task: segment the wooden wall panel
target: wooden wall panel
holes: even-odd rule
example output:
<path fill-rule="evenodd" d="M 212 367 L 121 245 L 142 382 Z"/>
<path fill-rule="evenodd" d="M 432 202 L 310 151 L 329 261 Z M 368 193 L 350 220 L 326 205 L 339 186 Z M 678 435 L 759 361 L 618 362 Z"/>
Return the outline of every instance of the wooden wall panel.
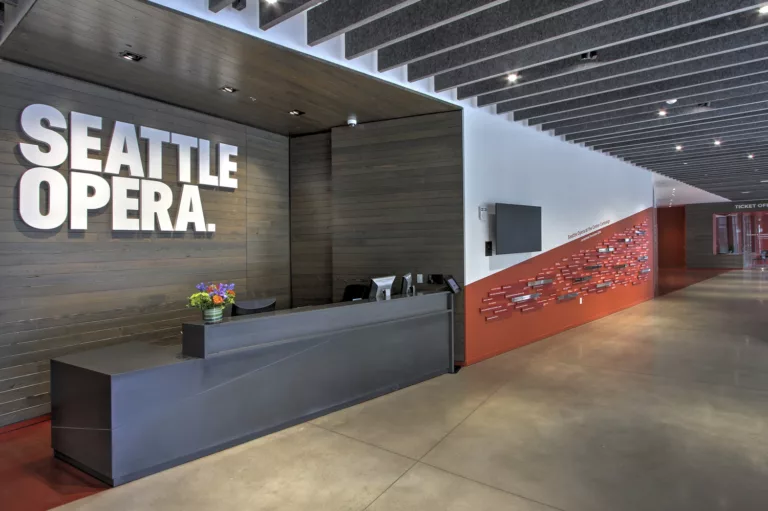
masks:
<path fill-rule="evenodd" d="M 289 175 L 289 138 L 248 127 L 247 134 L 248 149 L 247 156 L 247 292 L 249 298 L 277 297 L 279 309 L 291 307 L 290 286 L 290 248 Z"/>
<path fill-rule="evenodd" d="M 333 293 L 335 301 L 341 298 L 345 286 L 374 276 L 401 275 L 408 272 L 453 274 L 463 285 L 464 273 L 463 156 L 462 149 L 462 113 L 458 111 L 359 125 L 354 128 L 335 128 L 332 133 L 332 241 Z M 460 360 L 463 353 L 463 300 L 457 300 L 457 351 Z"/>
<path fill-rule="evenodd" d="M 332 277 L 331 194 L 331 132 L 291 138 L 290 146 L 291 190 L 291 252 L 292 298 L 294 307 L 331 303 L 333 295 Z"/>
<path fill-rule="evenodd" d="M 131 341 L 170 343 L 180 341 L 180 322 L 200 314 L 184 307 L 186 297 L 200 280 L 234 281 L 241 297 L 277 296 L 281 307 L 290 306 L 288 179 L 288 138 L 86 83 L 0 61 L 0 275 L 6 291 L 0 298 L 0 426 L 49 412 L 48 359 L 77 351 Z M 224 142 L 239 146 L 237 191 L 200 189 L 206 220 L 218 226 L 215 234 L 175 233 L 116 233 L 111 231 L 111 206 L 90 216 L 88 232 L 72 232 L 65 226 L 55 231 L 35 231 L 24 224 L 18 215 L 17 182 L 24 171 L 32 166 L 22 159 L 17 148 L 21 138 L 18 122 L 22 109 L 32 103 L 50 104 L 66 114 L 73 110 L 103 117 L 102 152 L 104 156 L 114 120 L 123 121 L 208 139 L 211 143 Z M 164 179 L 178 199 L 180 188 L 176 181 L 177 155 L 172 145 L 164 147 Z M 68 175 L 66 163 L 59 170 Z"/>

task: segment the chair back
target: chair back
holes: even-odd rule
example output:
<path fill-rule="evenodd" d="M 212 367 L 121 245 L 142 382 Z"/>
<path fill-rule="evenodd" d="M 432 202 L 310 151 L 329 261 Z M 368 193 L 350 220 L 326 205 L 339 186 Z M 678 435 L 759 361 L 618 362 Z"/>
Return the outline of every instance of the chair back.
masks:
<path fill-rule="evenodd" d="M 362 284 L 350 284 L 345 287 L 342 299 L 342 303 L 343 302 L 353 301 L 357 299 L 364 299 L 368 298 L 370 291 L 370 287 L 366 285 Z"/>
<path fill-rule="evenodd" d="M 266 299 L 262 299 L 241 301 L 233 304 L 231 314 L 233 317 L 274 311 L 276 307 L 276 298 L 268 298 Z"/>

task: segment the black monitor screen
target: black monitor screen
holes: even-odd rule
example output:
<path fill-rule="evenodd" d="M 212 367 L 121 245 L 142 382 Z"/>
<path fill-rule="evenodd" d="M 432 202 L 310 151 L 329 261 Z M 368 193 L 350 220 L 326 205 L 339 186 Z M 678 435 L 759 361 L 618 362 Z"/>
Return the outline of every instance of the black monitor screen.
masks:
<path fill-rule="evenodd" d="M 497 203 L 495 212 L 496 224 L 496 254 L 508 254 L 532 252 L 542 251 L 542 230 L 541 207 L 504 204 Z"/>

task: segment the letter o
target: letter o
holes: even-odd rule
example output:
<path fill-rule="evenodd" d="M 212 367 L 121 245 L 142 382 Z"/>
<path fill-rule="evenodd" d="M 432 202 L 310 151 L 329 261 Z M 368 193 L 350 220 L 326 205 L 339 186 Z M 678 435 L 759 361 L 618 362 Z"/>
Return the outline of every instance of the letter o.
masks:
<path fill-rule="evenodd" d="M 46 230 L 58 228 L 66 221 L 68 213 L 68 186 L 66 178 L 58 172 L 48 168 L 38 167 L 27 170 L 21 177 L 19 187 L 19 210 L 22 220 L 31 227 Z M 40 202 L 40 192 L 42 183 L 47 183 L 49 187 L 49 208 L 47 214 L 41 213 Z"/>

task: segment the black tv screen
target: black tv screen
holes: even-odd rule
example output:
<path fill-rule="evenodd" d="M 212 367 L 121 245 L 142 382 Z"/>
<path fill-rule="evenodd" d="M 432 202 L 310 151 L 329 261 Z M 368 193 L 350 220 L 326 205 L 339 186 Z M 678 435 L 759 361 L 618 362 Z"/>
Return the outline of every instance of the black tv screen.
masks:
<path fill-rule="evenodd" d="M 541 207 L 497 203 L 495 212 L 496 232 L 496 255 L 534 252 L 542 251 L 542 234 Z"/>

